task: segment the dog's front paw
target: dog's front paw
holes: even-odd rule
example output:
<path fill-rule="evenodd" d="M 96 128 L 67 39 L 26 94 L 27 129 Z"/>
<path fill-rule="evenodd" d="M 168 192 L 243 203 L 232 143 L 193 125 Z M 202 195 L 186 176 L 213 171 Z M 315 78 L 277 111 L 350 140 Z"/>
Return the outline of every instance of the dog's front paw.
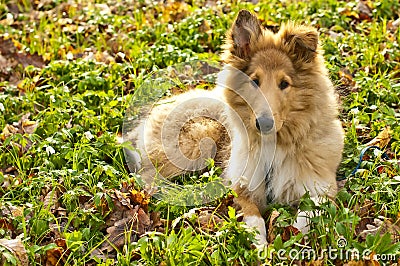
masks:
<path fill-rule="evenodd" d="M 314 217 L 322 215 L 321 214 L 321 212 L 317 209 L 313 211 L 299 211 L 297 215 L 297 218 L 293 225 L 296 228 L 304 234 L 308 233 L 310 229 L 310 223 L 311 223 L 310 219 Z M 320 206 L 320 205 L 328 200 L 327 198 L 317 196 L 319 197 L 311 197 L 311 200 L 314 202 L 315 206 Z"/>
<path fill-rule="evenodd" d="M 310 217 L 312 217 L 311 213 L 303 211 L 300 211 L 297 216 L 297 218 L 293 225 L 293 226 L 304 234 L 306 234 L 308 233 L 310 229 L 310 224 L 309 226 L 310 220 L 309 222 Z"/>
<path fill-rule="evenodd" d="M 257 243 L 256 246 L 259 247 L 263 246 L 267 244 L 267 239 L 265 223 L 264 219 L 262 217 L 254 215 L 250 215 L 252 216 L 245 216 L 243 219 L 247 226 L 251 228 L 255 228 L 259 231 L 258 232 L 256 235 L 256 239 Z"/>

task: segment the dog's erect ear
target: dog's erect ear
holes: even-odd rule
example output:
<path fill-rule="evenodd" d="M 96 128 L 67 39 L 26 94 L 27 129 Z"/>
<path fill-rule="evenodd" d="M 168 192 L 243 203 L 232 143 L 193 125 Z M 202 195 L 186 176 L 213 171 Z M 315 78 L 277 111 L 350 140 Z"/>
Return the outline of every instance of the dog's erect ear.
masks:
<path fill-rule="evenodd" d="M 317 54 L 318 42 L 318 33 L 316 29 L 312 27 L 300 25 L 294 25 L 292 22 L 283 26 L 280 31 L 280 35 L 282 39 L 284 47 L 286 48 L 289 55 L 296 61 L 300 61 L 308 63 L 313 61 Z"/>
<path fill-rule="evenodd" d="M 233 48 L 232 53 L 237 56 L 243 59 L 248 59 L 251 55 L 251 46 L 254 41 L 258 39 L 258 38 L 262 33 L 261 27 L 257 17 L 250 12 L 246 10 L 241 10 L 232 26 L 231 30 L 228 34 L 228 39 L 232 39 L 231 40 L 233 44 Z"/>

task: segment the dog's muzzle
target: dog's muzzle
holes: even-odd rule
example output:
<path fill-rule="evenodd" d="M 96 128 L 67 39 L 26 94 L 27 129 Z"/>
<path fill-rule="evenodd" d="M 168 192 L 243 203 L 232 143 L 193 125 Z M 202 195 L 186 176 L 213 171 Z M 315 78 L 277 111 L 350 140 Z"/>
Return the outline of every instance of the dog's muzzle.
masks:
<path fill-rule="evenodd" d="M 264 134 L 268 133 L 273 129 L 274 125 L 274 121 L 272 117 L 265 115 L 259 116 L 261 117 L 256 118 L 256 126 L 259 131 Z"/>

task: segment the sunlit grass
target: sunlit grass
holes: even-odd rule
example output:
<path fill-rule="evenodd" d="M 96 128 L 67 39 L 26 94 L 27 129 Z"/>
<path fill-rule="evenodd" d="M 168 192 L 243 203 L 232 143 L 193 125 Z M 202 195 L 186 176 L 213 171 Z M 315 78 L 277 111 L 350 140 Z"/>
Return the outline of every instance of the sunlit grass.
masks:
<path fill-rule="evenodd" d="M 20 76 L 17 84 L 2 79 L 6 70 L 0 69 L 0 130 L 19 121 L 23 115 L 30 113 L 29 120 L 39 123 L 34 134 L 20 133 L 0 136 L 0 238 L 10 239 L 21 235 L 32 265 L 41 265 L 47 251 L 63 247 L 63 243 L 49 239 L 59 237 L 68 249 L 63 256 L 62 263 L 83 265 L 95 261 L 102 265 L 129 265 L 133 264 L 170 265 L 196 264 L 203 265 L 222 265 L 255 264 L 260 260 L 266 264 L 291 263 L 276 256 L 275 249 L 293 250 L 338 248 L 338 240 L 345 238 L 349 248 L 399 254 L 398 237 L 392 229 L 366 237 L 359 236 L 363 223 L 378 218 L 391 228 L 397 228 L 400 204 L 399 178 L 400 128 L 400 75 L 400 31 L 392 25 L 399 15 L 400 4 L 396 1 L 365 1 L 371 12 L 371 17 L 363 19 L 356 1 L 271 1 L 267 3 L 194 1 L 190 4 L 182 2 L 113 1 L 79 1 L 75 2 L 51 1 L 39 8 L 37 1 L 8 1 L 0 3 L 0 37 L 11 41 L 21 54 L 39 54 L 45 61 L 45 68 L 14 68 Z M 289 231 L 296 212 L 288 206 L 270 205 L 265 216 L 269 226 L 272 211 L 281 214 L 271 224 L 270 232 L 274 237 L 269 246 L 258 250 L 250 245 L 255 234 L 243 226 L 233 208 L 219 218 L 223 221 L 208 232 L 197 223 L 198 213 L 190 217 L 182 216 L 190 208 L 170 205 L 152 199 L 148 207 L 150 211 L 159 211 L 165 221 L 165 232 L 149 232 L 136 241 L 131 241 L 130 231 L 123 232 L 125 240 L 124 246 L 105 262 L 91 257 L 91 252 L 105 242 L 107 217 L 114 207 L 109 194 L 112 189 L 121 189 L 122 183 L 137 186 L 139 178 L 127 171 L 122 145 L 117 140 L 121 135 L 125 111 L 134 100 L 139 105 L 152 100 L 132 95 L 159 70 L 176 63 L 201 59 L 218 59 L 225 32 L 236 14 L 242 7 L 257 12 L 263 25 L 274 30 L 282 22 L 290 19 L 311 24 L 319 29 L 327 65 L 331 77 L 341 94 L 341 118 L 346 132 L 345 149 L 339 172 L 340 176 L 348 176 L 357 164 L 360 150 L 385 127 L 390 126 L 393 137 L 386 148 L 392 161 L 382 162 L 371 153 L 362 165 L 363 169 L 350 179 L 334 201 L 316 206 L 305 196 L 300 208 L 322 214 L 313 218 L 310 233 L 306 236 Z M 57 193 L 56 207 L 44 203 L 48 193 Z M 325 257 L 322 264 L 332 265 L 339 262 Z M 211 207 L 224 205 L 221 201 L 211 203 Z M 0 255 L 9 252 L 0 245 Z"/>

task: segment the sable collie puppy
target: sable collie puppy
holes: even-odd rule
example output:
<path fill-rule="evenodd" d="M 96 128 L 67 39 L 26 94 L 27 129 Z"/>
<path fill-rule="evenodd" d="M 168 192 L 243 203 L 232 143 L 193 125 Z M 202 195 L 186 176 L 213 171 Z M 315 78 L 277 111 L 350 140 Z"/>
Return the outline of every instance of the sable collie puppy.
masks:
<path fill-rule="evenodd" d="M 227 34 L 222 59 L 226 66 L 220 74 L 216 87 L 212 90 L 193 90 L 165 99 L 156 105 L 134 133 L 132 138 L 139 153 L 127 156 L 147 181 L 157 175 L 169 177 L 200 169 L 206 158 L 211 157 L 223 167 L 223 178 L 237 193 L 236 203 L 240 206 L 246 223 L 259 229 L 258 239 L 261 244 L 266 241 L 265 223 L 261 215 L 268 203 L 275 202 L 296 205 L 301 197 L 308 191 L 313 197 L 319 197 L 324 195 L 335 196 L 337 190 L 336 181 L 336 171 L 341 159 L 344 135 L 338 116 L 338 107 L 333 85 L 330 80 L 318 42 L 318 32 L 312 27 L 289 23 L 283 24 L 277 34 L 262 28 L 257 18 L 248 11 L 242 9 Z M 295 226 L 304 227 L 300 220 Z"/>

